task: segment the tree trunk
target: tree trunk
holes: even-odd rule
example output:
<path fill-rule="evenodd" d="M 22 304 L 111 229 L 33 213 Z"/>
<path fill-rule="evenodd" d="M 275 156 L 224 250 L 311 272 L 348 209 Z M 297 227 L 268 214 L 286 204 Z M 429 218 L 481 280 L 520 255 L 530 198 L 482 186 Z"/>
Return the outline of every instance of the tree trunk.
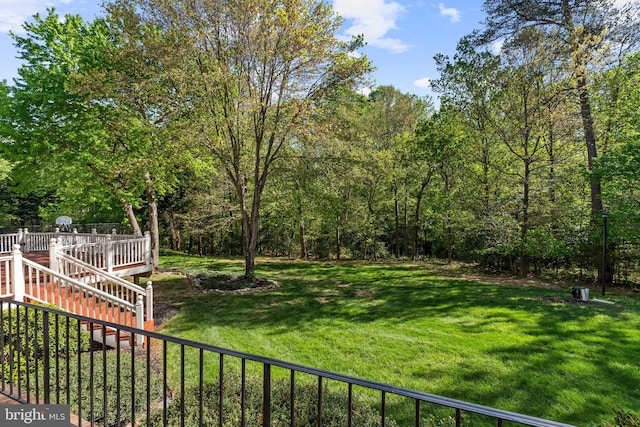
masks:
<path fill-rule="evenodd" d="M 245 246 L 244 250 L 245 266 L 245 279 L 251 279 L 255 277 L 255 268 L 256 246 L 257 238 L 253 237 L 257 234 L 257 228 L 256 224 L 257 218 L 250 218 L 245 214 L 245 218 L 243 221 L 246 227 L 243 233 L 245 236 Z"/>
<path fill-rule="evenodd" d="M 529 213 L 528 210 L 529 205 L 530 179 L 530 160 L 525 156 L 524 163 L 524 177 L 523 188 L 522 211 L 522 215 L 519 258 L 519 277 L 526 277 L 528 272 L 527 257 L 525 251 L 526 240 L 527 238 Z"/>
<path fill-rule="evenodd" d="M 418 228 L 420 213 L 421 203 L 424 192 L 430 180 L 430 176 L 429 178 L 423 181 L 420 189 L 416 197 L 416 206 L 414 214 L 414 221 L 412 229 L 412 244 L 411 261 L 415 261 L 417 254 L 417 242 Z"/>
<path fill-rule="evenodd" d="M 247 205 L 247 181 L 246 177 L 233 174 L 230 174 L 234 184 L 238 198 L 242 229 L 242 248 L 245 261 L 245 279 L 252 280 L 255 276 L 255 263 L 259 218 L 259 208 L 261 192 L 257 184 L 253 191 L 253 198 L 251 202 L 251 210 L 249 211 Z"/>
<path fill-rule="evenodd" d="M 306 242 L 306 237 L 305 220 L 304 222 L 302 203 L 298 199 L 298 204 L 299 226 L 299 232 L 300 244 L 301 258 L 304 259 L 308 258 Z"/>
<path fill-rule="evenodd" d="M 247 241 L 247 245 L 245 251 L 245 278 L 252 279 L 255 277 L 255 261 L 259 227 L 259 211 L 261 192 L 256 186 L 252 203 L 251 216 L 247 218 L 247 229 L 245 233 L 248 236 Z"/>
<path fill-rule="evenodd" d="M 488 145 L 489 145 L 488 141 L 484 138 L 484 143 L 482 151 L 482 162 L 483 172 L 482 176 L 483 196 L 483 215 L 488 215 L 490 208 L 491 189 L 490 185 L 489 174 L 491 165 L 490 164 L 490 151 Z"/>
<path fill-rule="evenodd" d="M 395 219 L 394 241 L 395 249 L 395 255 L 398 259 L 400 255 L 400 244 L 399 239 L 400 241 L 399 228 L 399 210 L 398 193 L 397 184 L 394 182 L 393 190 L 394 194 Z"/>
<path fill-rule="evenodd" d="M 149 230 L 151 238 L 151 245 L 152 265 L 154 270 L 157 270 L 159 263 L 159 245 L 160 247 L 159 238 L 158 212 L 155 194 L 149 174 L 146 174 L 146 190 L 149 221 Z"/>
<path fill-rule="evenodd" d="M 548 135 L 549 141 L 547 151 L 549 158 L 549 200 L 554 206 L 556 202 L 556 174 L 555 170 L 556 166 L 556 161 L 554 149 L 555 138 L 553 130 L 553 127 L 550 127 Z"/>
<path fill-rule="evenodd" d="M 301 258 L 304 259 L 308 258 L 307 248 L 306 243 L 306 236 L 304 219 L 301 219 L 299 228 L 300 232 L 300 242 Z"/>
<path fill-rule="evenodd" d="M 409 239 L 408 232 L 408 197 L 406 189 L 406 184 L 405 186 L 405 193 L 403 211 L 403 254 L 402 252 L 403 257 L 407 256 L 408 252 L 408 237 Z"/>
<path fill-rule="evenodd" d="M 587 150 L 588 169 L 592 172 L 595 159 L 598 157 L 596 139 L 594 130 L 592 114 L 589 95 L 584 74 L 578 75 L 578 89 L 580 97 L 581 116 L 583 125 L 584 136 Z M 599 177 L 591 177 L 591 220 L 592 224 L 597 224 L 597 218 L 602 214 L 601 181 Z"/>
<path fill-rule="evenodd" d="M 451 264 L 453 255 L 452 245 L 453 243 L 453 233 L 451 225 L 451 206 L 450 191 L 453 186 L 453 174 L 449 175 L 448 171 L 443 169 L 441 173 L 443 177 L 445 194 L 447 195 L 446 210 L 445 227 L 447 239 L 447 258 L 448 264 Z"/>
<path fill-rule="evenodd" d="M 447 260 L 448 264 L 452 264 L 452 244 L 453 238 L 452 233 L 452 229 L 450 225 L 450 220 L 451 219 L 447 218 L 447 225 L 446 229 L 447 239 Z"/>
<path fill-rule="evenodd" d="M 131 203 L 127 202 L 121 197 L 120 202 L 125 213 L 127 217 L 133 232 L 136 235 L 142 236 L 142 233 L 139 224 L 137 220 Z"/>
<path fill-rule="evenodd" d="M 170 237 L 169 245 L 171 250 L 181 251 L 181 238 L 180 231 L 176 225 L 175 218 L 173 212 L 168 210 L 163 210 L 162 215 L 166 222 L 169 229 Z"/>
<path fill-rule="evenodd" d="M 587 82 L 587 72 L 588 58 L 585 57 L 582 44 L 586 41 L 581 39 L 574 26 L 573 18 L 571 14 L 569 2 L 565 0 L 562 5 L 564 20 L 564 26 L 571 31 L 571 39 L 570 41 L 573 59 L 573 66 L 576 77 L 576 87 L 579 97 L 580 109 L 587 154 L 588 170 L 592 172 L 595 159 L 598 157 L 597 144 L 594 127 L 589 90 Z M 598 219 L 602 211 L 603 207 L 601 196 L 601 181 L 599 177 L 595 176 L 590 176 L 591 215 L 590 223 L 593 228 L 599 223 Z M 597 239 L 594 239 L 592 246 L 598 268 L 598 276 L 601 280 L 605 268 L 599 257 L 598 244 Z"/>
<path fill-rule="evenodd" d="M 336 254 L 336 259 L 339 260 L 341 259 L 341 252 L 340 245 L 341 247 L 340 238 L 340 228 L 339 221 L 337 221 L 336 225 L 335 234 Z"/>
<path fill-rule="evenodd" d="M 583 73 L 578 75 L 577 84 L 580 97 L 581 116 L 583 125 L 584 136 L 587 150 L 588 162 L 588 168 L 590 172 L 593 170 L 594 161 L 598 156 L 596 139 L 593 124 L 593 120 L 589 94 L 586 82 L 586 78 Z M 601 190 L 601 181 L 600 177 L 592 175 L 590 178 L 591 212 L 590 224 L 595 228 L 598 223 L 603 210 Z M 600 256 L 600 242 L 598 237 L 594 237 L 592 242 L 593 252 L 598 270 L 598 281 L 602 282 L 607 267 L 603 262 Z"/>

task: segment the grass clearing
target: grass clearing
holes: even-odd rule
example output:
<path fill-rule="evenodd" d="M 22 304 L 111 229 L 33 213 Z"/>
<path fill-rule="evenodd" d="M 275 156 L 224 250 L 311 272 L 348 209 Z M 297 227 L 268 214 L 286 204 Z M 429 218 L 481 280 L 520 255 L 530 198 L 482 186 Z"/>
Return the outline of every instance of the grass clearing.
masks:
<path fill-rule="evenodd" d="M 192 291 L 180 275 L 164 275 L 153 278 L 159 298 L 180 306 L 180 313 L 164 326 L 162 333 L 372 380 L 494 407 L 578 425 L 597 425 L 613 419 L 613 408 L 636 411 L 640 408 L 640 296 L 611 292 L 606 297 L 618 304 L 567 304 L 560 301 L 571 297 L 570 286 L 550 287 L 500 285 L 438 273 L 438 266 L 421 264 L 297 261 L 263 258 L 257 262 L 257 275 L 278 281 L 280 288 L 266 292 L 243 295 L 200 294 Z M 192 257 L 166 253 L 161 259 L 163 269 L 203 268 L 228 272 L 242 272 L 243 260 Z"/>

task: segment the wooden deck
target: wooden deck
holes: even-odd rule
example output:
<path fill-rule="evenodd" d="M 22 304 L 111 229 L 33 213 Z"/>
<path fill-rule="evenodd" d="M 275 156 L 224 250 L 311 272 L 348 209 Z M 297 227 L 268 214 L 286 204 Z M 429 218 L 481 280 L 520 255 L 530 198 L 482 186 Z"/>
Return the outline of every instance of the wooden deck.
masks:
<path fill-rule="evenodd" d="M 124 312 L 113 306 L 109 306 L 103 302 L 80 293 L 70 293 L 69 289 L 61 288 L 56 284 L 45 282 L 41 282 L 33 295 L 40 299 L 40 301 L 45 301 L 56 305 L 60 305 L 60 309 L 68 310 L 84 316 L 129 326 L 136 324 L 136 316 L 128 312 Z M 50 267 L 49 252 L 35 252 L 33 253 L 24 253 L 23 257 L 46 267 Z M 107 336 L 102 338 L 100 329 L 96 327 L 92 332 L 93 338 L 111 346 L 115 345 L 115 331 L 107 330 Z M 130 341 L 130 334 L 122 332 L 118 339 L 123 343 Z M 144 328 L 148 330 L 153 330 L 154 326 L 153 320 L 144 322 Z M 5 275 L 5 265 L 0 262 L 0 278 Z M 129 266 L 119 268 L 120 272 L 126 270 Z M 28 295 L 25 300 L 29 302 Z M 58 304 L 61 299 L 62 305 Z M 89 329 L 88 323 L 85 328 Z"/>
<path fill-rule="evenodd" d="M 63 233 L 27 233 L 25 228 L 16 235 L 0 235 L 0 247 L 3 251 L 0 256 L 7 256 L 19 243 L 24 251 L 22 257 L 45 267 L 50 267 L 49 250 L 56 250 L 52 245 L 63 245 L 66 249 L 79 251 L 80 259 L 108 273 L 103 280 L 116 285 L 110 289 L 105 292 L 122 297 L 127 288 L 118 287 L 116 278 L 107 276 L 134 277 L 136 285 L 140 277 L 149 277 L 152 271 L 150 260 L 150 237 L 148 233 L 143 236 L 101 235 L 94 233 L 90 235 Z M 25 302 L 29 302 L 29 293 L 41 301 L 48 301 L 83 316 L 128 325 L 135 325 L 135 312 L 115 308 L 90 291 L 86 293 L 77 285 L 61 282 L 46 272 L 25 266 L 25 272 L 29 271 L 29 277 L 25 281 Z M 121 331 L 119 336 L 115 330 L 91 328 L 91 322 L 86 322 L 85 327 L 91 334 L 93 339 L 107 344 L 126 341 L 130 347 L 134 345 L 129 334 Z M 0 405 L 18 405 L 25 403 L 36 404 L 36 398 L 0 382 Z M 11 274 L 6 269 L 12 264 L 8 262 L 0 262 L 0 279 L 3 295 L 12 295 Z M 88 426 L 93 424 L 70 413 L 70 426 Z M 92 274 L 80 267 L 80 271 L 76 276 L 80 281 Z M 153 319 L 144 322 L 145 329 L 153 330 Z M 152 300 L 152 293 L 148 290 L 146 297 Z"/>
<path fill-rule="evenodd" d="M 34 253 L 23 253 L 23 257 L 37 263 L 45 266 L 46 267 L 50 267 L 49 254 L 48 252 L 36 252 Z"/>
<path fill-rule="evenodd" d="M 19 400 L 6 395 L 5 393 L 9 393 L 10 391 L 9 385 L 0 383 L 0 405 L 20 405 L 25 402 L 36 403 L 36 398 L 32 396 L 28 396 L 23 392 Z M 48 252 L 36 252 L 34 253 L 24 253 L 23 257 L 44 266 L 49 267 L 50 265 Z M 76 426 L 80 427 L 93 425 L 90 422 L 84 419 L 80 419 L 77 415 L 70 414 L 70 426 Z M 0 263 L 0 277 L 5 274 L 4 270 L 5 266 Z M 89 317 L 94 317 L 95 312 L 80 313 L 88 316 Z M 121 340 L 129 341 L 131 337 L 122 335 Z M 107 331 L 108 336 L 112 336 L 116 333 L 112 331 Z M 127 321 L 125 324 L 131 321 L 130 316 L 128 316 Z M 42 287 L 51 286 L 47 284 L 43 284 Z M 18 393 L 14 386 L 13 392 Z M 87 304 L 87 308 L 91 305 Z"/>
<path fill-rule="evenodd" d="M 20 404 L 22 403 L 14 399 L 3 394 L 0 394 L 0 405 Z"/>
<path fill-rule="evenodd" d="M 77 415 L 71 413 L 69 423 L 70 426 L 75 426 L 80 427 L 93 425 L 90 422 L 84 419 L 80 419 Z M 0 405 L 20 405 L 24 403 L 6 395 L 0 392 Z M 33 396 L 30 397 L 23 393 L 22 394 L 21 399 L 29 402 L 33 404 L 37 401 Z M 9 385 L 0 383 L 0 387 L 1 391 L 9 393 Z"/>

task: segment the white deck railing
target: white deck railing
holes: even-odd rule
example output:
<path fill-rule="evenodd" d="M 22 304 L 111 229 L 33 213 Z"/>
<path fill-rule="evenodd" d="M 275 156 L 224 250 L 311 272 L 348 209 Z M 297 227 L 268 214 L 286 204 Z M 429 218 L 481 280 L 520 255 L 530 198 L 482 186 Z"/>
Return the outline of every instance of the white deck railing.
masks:
<path fill-rule="evenodd" d="M 0 254 L 4 254 L 11 253 L 12 249 L 15 244 L 20 244 L 20 236 L 17 232 L 13 234 L 0 234 Z"/>
<path fill-rule="evenodd" d="M 146 289 L 117 276 L 148 273 L 152 271 L 151 242 L 149 232 L 143 236 L 121 235 L 114 233 L 108 234 L 81 234 L 74 230 L 71 234 L 57 231 L 46 233 L 29 233 L 27 229 L 20 229 L 18 233 L 0 235 L 0 297 L 9 297 L 22 302 L 26 298 L 36 301 L 51 303 L 74 313 L 143 329 L 146 322 L 153 322 L 153 289 L 149 281 Z M 49 268 L 24 258 L 21 253 L 42 252 L 49 251 Z"/>
<path fill-rule="evenodd" d="M 153 291 L 152 282 L 148 280 L 146 288 L 140 286 L 106 272 L 71 255 L 61 252 L 57 252 L 58 245 L 53 238 L 49 246 L 55 249 L 51 252 L 56 252 L 55 256 L 50 257 L 50 269 L 57 271 L 67 277 L 72 278 L 89 286 L 115 296 L 132 304 L 136 304 L 141 298 L 144 300 L 145 312 L 145 320 L 153 320 Z"/>
<path fill-rule="evenodd" d="M 146 236 L 134 237 L 130 236 L 126 239 L 119 239 L 113 240 L 109 234 L 103 239 L 98 236 L 97 241 L 89 239 L 74 239 L 76 243 L 70 243 L 73 241 L 65 236 L 50 240 L 57 242 L 57 248 L 58 252 L 66 254 L 83 261 L 95 267 L 108 272 L 112 272 L 120 268 L 130 267 L 136 265 L 145 265 L 151 272 L 151 258 L 150 237 L 147 232 Z M 51 249 L 49 243 L 47 248 Z"/>
<path fill-rule="evenodd" d="M 37 263 L 24 258 L 20 250 L 20 246 L 16 244 L 10 256 L 0 257 L 0 263 L 4 263 L 2 271 L 6 272 L 0 275 L 0 295 L 12 298 L 21 302 L 26 298 L 33 301 L 52 304 L 73 313 L 127 326 L 144 329 L 145 315 L 144 301 L 145 296 L 136 294 L 136 299 L 132 302 L 75 278 L 66 275 Z M 140 334 L 138 344 L 142 344 L 143 336 Z"/>
<path fill-rule="evenodd" d="M 55 232 L 35 233 L 29 233 L 27 229 L 20 229 L 18 233 L 0 235 L 0 253 L 11 253 L 14 245 L 19 244 L 23 253 L 42 252 L 50 250 L 50 243 L 54 238 L 62 248 L 63 252 L 82 260 L 98 268 L 111 272 L 120 268 L 124 268 L 136 265 L 144 267 L 138 270 L 147 272 L 152 270 L 151 247 L 151 240 L 150 235 L 147 231 L 144 236 L 118 234 L 114 231 L 110 234 L 99 234 L 95 232 L 84 234 L 79 233 L 74 229 L 72 233 L 60 232 L 58 228 Z"/>
<path fill-rule="evenodd" d="M 6 256 L 0 256 L 0 297 L 9 297 L 13 296 L 11 275 L 12 271 L 12 262 L 13 258 L 10 254 Z"/>
<path fill-rule="evenodd" d="M 151 237 L 147 231 L 144 236 L 118 234 L 114 231 L 110 234 L 99 234 L 95 232 L 84 234 L 79 233 L 75 230 L 69 233 L 59 231 L 42 233 L 29 233 L 27 229 L 20 229 L 18 233 L 0 235 L 0 254 L 10 254 L 15 244 L 19 244 L 23 253 L 43 252 L 50 251 L 50 243 L 54 238 L 57 243 L 60 251 L 72 256 L 107 272 L 116 272 L 120 275 L 136 275 L 151 272 L 153 268 L 151 252 Z"/>

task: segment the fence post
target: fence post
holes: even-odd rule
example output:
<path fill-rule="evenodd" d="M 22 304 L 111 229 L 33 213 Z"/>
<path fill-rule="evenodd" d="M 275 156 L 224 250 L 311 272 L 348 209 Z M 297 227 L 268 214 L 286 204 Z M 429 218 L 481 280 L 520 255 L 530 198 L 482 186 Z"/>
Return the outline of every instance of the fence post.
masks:
<path fill-rule="evenodd" d="M 151 243 L 151 235 L 149 231 L 145 231 L 145 260 L 146 266 L 148 266 L 152 265 Z"/>
<path fill-rule="evenodd" d="M 49 312 L 45 311 L 41 314 L 43 314 L 43 343 L 44 357 L 43 361 L 44 379 L 44 404 L 51 404 L 50 397 L 50 377 L 51 379 L 50 370 L 50 342 L 49 319 Z"/>
<path fill-rule="evenodd" d="M 104 249 L 105 263 L 106 271 L 110 273 L 113 272 L 113 262 L 114 258 L 113 249 L 113 242 L 110 235 L 107 235 L 105 242 Z"/>
<path fill-rule="evenodd" d="M 25 290 L 25 275 L 23 267 L 23 257 L 20 248 L 19 244 L 13 245 L 13 250 L 12 254 L 13 258 L 12 263 L 12 276 L 13 292 L 14 300 L 20 302 L 24 302 Z"/>
<path fill-rule="evenodd" d="M 59 271 L 58 262 L 58 256 L 57 258 L 58 248 L 57 240 L 56 238 L 52 238 L 50 239 L 49 248 L 49 260 L 50 266 L 48 267 L 52 270 L 56 272 L 61 272 Z"/>
<path fill-rule="evenodd" d="M 153 320 L 153 292 L 152 281 L 148 281 L 147 283 L 146 290 L 146 320 L 148 321 Z"/>
<path fill-rule="evenodd" d="M 25 253 L 29 253 L 30 251 L 30 245 L 28 233 L 28 229 L 24 227 L 23 232 L 23 247 L 22 251 Z"/>
<path fill-rule="evenodd" d="M 263 414 L 263 427 L 270 427 L 271 423 L 271 365 L 264 362 L 263 367 L 263 408 L 262 406 Z"/>
<path fill-rule="evenodd" d="M 72 234 L 73 233 L 72 241 L 72 245 L 77 245 L 78 243 L 78 232 L 77 228 L 73 228 Z"/>
<path fill-rule="evenodd" d="M 138 299 L 136 303 L 136 328 L 140 330 L 144 330 L 144 303 L 142 295 L 138 295 Z M 145 336 L 142 333 L 137 333 L 136 345 L 143 345 Z"/>

